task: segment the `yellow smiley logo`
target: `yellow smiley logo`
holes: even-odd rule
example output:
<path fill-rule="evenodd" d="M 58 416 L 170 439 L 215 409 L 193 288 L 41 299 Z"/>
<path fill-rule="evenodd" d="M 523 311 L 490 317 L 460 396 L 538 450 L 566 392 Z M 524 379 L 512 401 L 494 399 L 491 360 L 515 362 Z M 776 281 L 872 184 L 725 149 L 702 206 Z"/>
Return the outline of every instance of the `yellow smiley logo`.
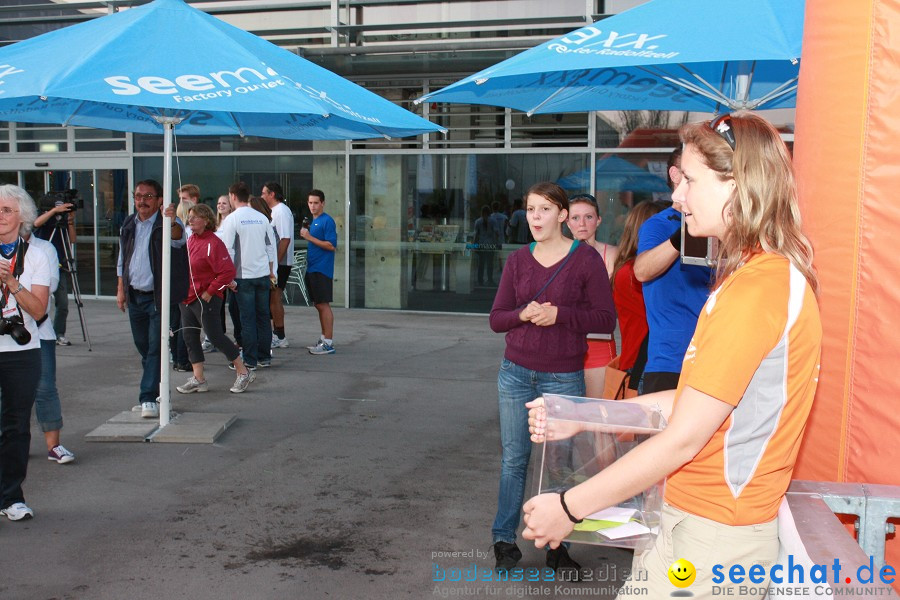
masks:
<path fill-rule="evenodd" d="M 696 577 L 696 571 L 694 565 L 686 559 L 680 559 L 671 564 L 668 570 L 668 578 L 673 585 L 679 588 L 685 588 L 691 585 L 694 581 Z"/>

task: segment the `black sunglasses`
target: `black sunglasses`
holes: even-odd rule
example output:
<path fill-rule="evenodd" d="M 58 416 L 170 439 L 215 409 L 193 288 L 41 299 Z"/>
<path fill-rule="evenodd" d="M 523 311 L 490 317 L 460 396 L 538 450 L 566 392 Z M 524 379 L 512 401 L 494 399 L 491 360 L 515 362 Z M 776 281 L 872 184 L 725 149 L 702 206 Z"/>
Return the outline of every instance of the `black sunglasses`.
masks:
<path fill-rule="evenodd" d="M 596 206 L 597 204 L 597 200 L 593 195 L 585 193 L 577 194 L 570 197 L 569 200 L 570 204 L 575 202 L 579 200 L 586 200 L 590 203 Z"/>
<path fill-rule="evenodd" d="M 726 113 L 709 122 L 709 127 L 721 136 L 729 145 L 734 152 L 735 149 L 736 141 L 732 124 L 732 119 L 730 114 Z"/>

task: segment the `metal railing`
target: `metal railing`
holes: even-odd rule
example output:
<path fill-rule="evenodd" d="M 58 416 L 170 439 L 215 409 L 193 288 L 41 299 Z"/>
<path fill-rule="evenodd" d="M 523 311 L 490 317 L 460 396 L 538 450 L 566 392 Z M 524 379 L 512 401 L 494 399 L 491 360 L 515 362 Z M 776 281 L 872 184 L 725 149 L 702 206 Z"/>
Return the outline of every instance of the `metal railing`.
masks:
<path fill-rule="evenodd" d="M 858 544 L 866 555 L 874 557 L 876 571 L 885 565 L 885 554 L 886 536 L 895 534 L 895 527 L 888 519 L 900 517 L 900 486 L 881 485 L 864 483 L 843 483 L 794 480 L 789 489 L 789 493 L 796 496 L 805 495 L 819 497 L 835 515 L 852 515 L 856 517 L 855 526 L 858 536 Z"/>

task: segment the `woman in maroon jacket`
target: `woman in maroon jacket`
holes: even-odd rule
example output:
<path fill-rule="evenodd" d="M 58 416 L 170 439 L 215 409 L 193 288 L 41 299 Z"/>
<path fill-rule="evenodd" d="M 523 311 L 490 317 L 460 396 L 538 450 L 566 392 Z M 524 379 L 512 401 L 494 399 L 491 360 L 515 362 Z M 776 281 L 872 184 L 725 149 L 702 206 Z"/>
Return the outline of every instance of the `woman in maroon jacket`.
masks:
<path fill-rule="evenodd" d="M 506 261 L 490 316 L 490 324 L 494 332 L 506 332 L 506 348 L 498 377 L 499 408 L 502 452 L 498 507 L 492 530 L 496 569 L 513 569 L 522 555 L 515 542 L 523 501 L 527 468 L 531 450 L 526 403 L 545 394 L 585 396 L 583 368 L 587 333 L 612 333 L 617 322 L 607 271 L 600 254 L 590 246 L 565 237 L 561 229 L 568 216 L 568 199 L 564 190 L 553 182 L 535 184 L 526 194 L 526 218 L 535 241 L 511 254 Z M 579 569 L 568 555 L 564 546 L 548 551 L 547 565 L 554 569 Z"/>
<path fill-rule="evenodd" d="M 242 360 L 239 348 L 223 333 L 220 319 L 220 312 L 225 288 L 233 282 L 236 271 L 225 245 L 214 233 L 216 226 L 215 216 L 211 208 L 204 204 L 197 204 L 190 209 L 188 223 L 192 233 L 187 242 L 190 268 L 190 284 L 187 298 L 180 306 L 184 336 L 193 373 L 185 384 L 176 388 L 181 393 L 208 392 L 208 384 L 204 376 L 204 358 L 200 335 L 201 324 L 212 344 L 232 362 L 237 373 L 237 377 L 230 391 L 234 393 L 242 393 L 255 378 L 255 374 L 247 369 Z"/>

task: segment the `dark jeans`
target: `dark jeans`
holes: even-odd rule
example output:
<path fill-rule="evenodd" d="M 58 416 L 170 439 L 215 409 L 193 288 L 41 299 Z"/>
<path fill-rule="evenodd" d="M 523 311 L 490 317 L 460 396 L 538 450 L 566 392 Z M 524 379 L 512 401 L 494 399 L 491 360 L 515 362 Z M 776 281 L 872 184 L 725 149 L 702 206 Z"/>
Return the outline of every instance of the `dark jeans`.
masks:
<path fill-rule="evenodd" d="M 156 307 L 153 293 L 145 294 L 129 288 L 128 297 L 128 312 L 134 343 L 141 357 L 143 373 L 140 385 L 139 403 L 155 402 L 159 394 L 161 361 L 160 314 Z"/>
<path fill-rule="evenodd" d="M 60 270 L 59 276 L 59 283 L 57 288 L 53 295 L 55 307 L 55 312 L 53 320 L 53 327 L 54 331 L 57 336 L 65 336 L 66 332 L 66 324 L 68 313 L 68 294 L 70 282 L 69 279 L 71 275 L 67 271 Z"/>
<path fill-rule="evenodd" d="M 41 374 L 41 350 L 36 348 L 20 351 L 0 352 L 0 425 L 0 508 L 6 508 L 18 502 L 24 502 L 22 485 L 26 477 L 30 442 L 31 438 L 30 419 L 38 382 Z"/>
<path fill-rule="evenodd" d="M 240 312 L 236 292 L 229 290 L 227 292 L 228 308 L 233 327 L 235 341 L 238 346 L 242 346 L 241 323 Z M 223 316 L 223 331 L 224 329 L 224 314 Z"/>
<path fill-rule="evenodd" d="M 271 346 L 272 330 L 269 306 L 271 283 L 267 276 L 257 278 L 237 279 L 237 296 L 240 313 L 242 348 L 244 362 L 248 366 L 257 366 L 259 360 L 269 360 L 271 356 Z"/>

